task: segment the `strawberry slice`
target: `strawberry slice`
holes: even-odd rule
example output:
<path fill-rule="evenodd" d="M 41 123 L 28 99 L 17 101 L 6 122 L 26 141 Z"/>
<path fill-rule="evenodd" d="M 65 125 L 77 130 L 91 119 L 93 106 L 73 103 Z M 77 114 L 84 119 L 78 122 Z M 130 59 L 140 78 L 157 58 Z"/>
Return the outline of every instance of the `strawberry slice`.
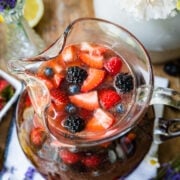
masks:
<path fill-rule="evenodd" d="M 25 100 L 25 104 L 24 102 L 25 107 L 30 107 L 32 105 L 31 100 L 29 96 L 30 95 L 26 95 Z"/>
<path fill-rule="evenodd" d="M 4 98 L 3 100 L 0 96 L 0 110 L 3 109 L 3 108 L 5 104 Z"/>
<path fill-rule="evenodd" d="M 81 43 L 80 50 L 86 52 L 90 53 L 88 54 L 96 55 L 100 55 L 104 54 L 107 50 L 108 49 L 103 46 L 95 45 L 90 44 L 86 42 L 82 42 L 84 43 Z"/>
<path fill-rule="evenodd" d="M 106 109 L 109 109 L 121 101 L 121 97 L 115 90 L 109 89 L 102 89 L 99 93 L 99 97 L 101 106 Z"/>
<path fill-rule="evenodd" d="M 86 92 L 91 90 L 98 86 L 103 80 L 105 76 L 105 71 L 103 70 L 96 69 L 92 68 L 89 68 L 88 72 L 88 76 L 85 81 L 84 80 L 82 87 L 81 85 L 81 90 L 82 92 Z"/>
<path fill-rule="evenodd" d="M 73 46 L 69 46 L 64 49 L 61 54 L 63 61 L 66 63 L 72 62 L 76 60 L 77 58 L 77 56 L 76 51 L 77 53 L 76 47 L 72 45 Z"/>
<path fill-rule="evenodd" d="M 93 112 L 86 109 L 81 109 L 81 111 L 79 113 L 80 117 L 81 117 L 85 120 L 90 119 L 88 118 L 92 117 Z"/>
<path fill-rule="evenodd" d="M 90 118 L 92 119 L 89 119 L 87 124 L 86 125 L 85 131 L 87 131 L 90 132 L 88 131 L 93 132 L 104 131 L 105 129 L 99 121 L 94 117 Z"/>
<path fill-rule="evenodd" d="M 8 81 L 4 80 L 5 79 L 0 79 L 0 92 L 4 90 L 9 84 Z"/>
<path fill-rule="evenodd" d="M 67 150 L 63 149 L 62 148 L 59 152 L 59 155 L 61 159 L 62 159 L 64 163 L 69 164 L 74 164 L 80 161 L 81 157 L 79 153 L 73 153 Z"/>
<path fill-rule="evenodd" d="M 86 128 L 87 131 L 100 131 L 105 130 L 109 128 L 114 124 L 115 120 L 112 114 L 108 112 L 103 110 L 100 108 L 98 108 L 94 113 L 93 119 L 92 117 L 87 123 Z"/>
<path fill-rule="evenodd" d="M 61 83 L 64 78 L 64 74 L 63 76 L 61 73 L 58 73 L 54 74 L 53 78 L 53 82 L 54 88 L 58 88 L 59 87 Z"/>
<path fill-rule="evenodd" d="M 65 107 L 65 106 L 68 102 L 69 101 L 68 97 L 66 93 L 62 91 L 57 88 L 58 89 L 52 89 L 50 92 L 51 97 L 52 101 L 59 110 Z"/>
<path fill-rule="evenodd" d="M 64 77 L 63 73 L 64 69 L 63 66 L 56 62 L 58 61 L 55 60 L 52 60 L 48 61 L 42 64 L 38 70 L 36 76 L 37 74 L 37 77 L 45 82 L 46 86 L 50 89 L 59 87 L 59 86 L 61 82 Z"/>
<path fill-rule="evenodd" d="M 97 155 L 91 155 L 83 157 L 82 162 L 86 167 L 91 168 L 97 168 L 101 163 L 101 158 Z"/>
<path fill-rule="evenodd" d="M 0 77 L 0 99 L 2 99 L 1 102 L 1 109 L 5 104 L 6 103 L 10 100 L 14 93 L 14 89 L 7 80 L 4 79 Z M 3 102 L 4 100 L 4 104 L 3 106 Z"/>
<path fill-rule="evenodd" d="M 56 73 L 61 73 L 64 69 L 64 67 L 54 59 L 44 62 L 43 63 L 38 69 L 37 73 L 37 77 L 38 76 L 50 78 L 51 77 Z M 46 68 L 47 70 L 47 68 L 52 70 L 52 73 L 49 74 L 49 72 L 48 74 Z"/>
<path fill-rule="evenodd" d="M 122 59 L 119 57 L 113 57 L 109 59 L 104 65 L 105 68 L 111 75 L 115 75 L 120 72 L 122 65 Z"/>
<path fill-rule="evenodd" d="M 104 59 L 102 55 L 93 55 L 86 53 L 81 52 L 79 55 L 80 60 L 86 64 L 87 65 L 93 68 L 97 68 L 101 69 L 103 66 L 103 59 Z"/>
<path fill-rule="evenodd" d="M 37 147 L 41 147 L 41 146 L 44 142 L 47 137 L 47 135 L 43 127 L 35 127 L 37 128 L 33 128 L 30 133 L 30 140 L 33 145 Z"/>
<path fill-rule="evenodd" d="M 107 48 L 105 47 L 100 46 L 96 46 L 93 51 L 92 54 L 95 55 L 103 55 L 106 51 L 107 53 Z"/>
<path fill-rule="evenodd" d="M 54 76 L 50 78 L 48 78 L 44 76 L 38 76 L 39 79 L 44 82 L 48 89 L 50 90 L 54 88 L 58 88 L 59 87 L 61 83 L 64 78 L 64 75 L 56 73 L 57 74 L 52 75 Z"/>
<path fill-rule="evenodd" d="M 77 94 L 70 96 L 69 97 L 71 102 L 77 106 L 88 110 L 94 110 L 98 108 L 99 107 L 98 98 L 97 91 L 90 91 L 92 92 Z"/>

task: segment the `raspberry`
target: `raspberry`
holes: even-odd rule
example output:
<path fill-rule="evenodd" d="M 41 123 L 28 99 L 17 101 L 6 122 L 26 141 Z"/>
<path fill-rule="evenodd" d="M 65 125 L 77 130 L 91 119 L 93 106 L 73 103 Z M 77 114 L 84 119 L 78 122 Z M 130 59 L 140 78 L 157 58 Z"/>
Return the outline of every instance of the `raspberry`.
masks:
<path fill-rule="evenodd" d="M 121 97 L 115 90 L 109 89 L 102 89 L 99 93 L 99 99 L 101 104 L 103 108 L 108 109 L 109 109 L 121 101 Z"/>
<path fill-rule="evenodd" d="M 73 67 L 69 67 L 67 70 L 66 79 L 69 83 L 80 84 L 82 84 L 85 79 L 86 79 L 88 75 L 86 71 L 83 69 L 77 66 L 71 66 Z"/>
<path fill-rule="evenodd" d="M 113 57 L 109 59 L 104 65 L 105 68 L 111 75 L 115 75 L 120 72 L 121 66 L 122 68 L 122 60 L 118 57 Z"/>
<path fill-rule="evenodd" d="M 133 79 L 132 75 L 130 75 L 127 73 L 119 73 L 115 78 L 115 83 L 114 81 L 115 86 L 120 92 L 125 93 L 130 92 L 133 88 Z"/>
<path fill-rule="evenodd" d="M 73 115 L 69 115 L 71 116 L 68 116 L 64 123 L 64 127 L 69 131 L 73 133 L 79 132 L 83 130 L 85 126 L 84 120 L 78 116 Z"/>

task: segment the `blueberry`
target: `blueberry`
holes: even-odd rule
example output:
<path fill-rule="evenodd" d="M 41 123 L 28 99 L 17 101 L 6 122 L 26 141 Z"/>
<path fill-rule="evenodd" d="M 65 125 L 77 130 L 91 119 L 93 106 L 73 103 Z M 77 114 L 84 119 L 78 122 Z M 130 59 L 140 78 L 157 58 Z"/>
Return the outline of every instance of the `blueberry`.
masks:
<path fill-rule="evenodd" d="M 174 60 L 174 62 L 169 62 L 164 65 L 164 71 L 168 74 L 172 76 L 176 76 L 180 74 L 180 61 L 178 62 L 177 60 L 177 64 Z"/>
<path fill-rule="evenodd" d="M 52 77 L 54 74 L 54 72 L 52 68 L 50 67 L 46 67 L 44 70 L 45 75 L 48 77 Z"/>
<path fill-rule="evenodd" d="M 68 104 L 65 108 L 66 112 L 70 114 L 73 114 L 77 112 L 77 107 L 72 104 Z"/>
<path fill-rule="evenodd" d="M 115 108 L 116 108 L 116 112 L 119 113 L 123 113 L 125 110 L 124 106 L 122 105 L 124 104 L 117 104 Z"/>
<path fill-rule="evenodd" d="M 72 84 L 68 86 L 68 92 L 71 94 L 75 94 L 79 92 L 80 90 L 80 86 L 76 84 Z"/>

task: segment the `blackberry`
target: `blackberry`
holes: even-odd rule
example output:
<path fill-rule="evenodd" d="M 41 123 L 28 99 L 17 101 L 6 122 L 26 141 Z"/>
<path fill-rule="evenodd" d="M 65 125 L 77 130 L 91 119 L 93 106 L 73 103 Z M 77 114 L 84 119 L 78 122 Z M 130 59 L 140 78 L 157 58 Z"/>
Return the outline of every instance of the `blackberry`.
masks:
<path fill-rule="evenodd" d="M 115 78 L 115 83 L 114 81 L 115 86 L 120 92 L 125 93 L 130 92 L 133 88 L 133 79 L 132 75 L 130 75 L 127 73 L 119 73 Z"/>
<path fill-rule="evenodd" d="M 52 77 L 54 74 L 54 72 L 52 68 L 50 67 L 46 67 L 44 70 L 44 72 L 45 76 L 50 77 Z"/>
<path fill-rule="evenodd" d="M 79 132 L 83 130 L 85 126 L 84 120 L 78 116 L 74 115 L 71 115 L 67 117 L 64 123 L 64 127 L 69 131 L 73 133 Z"/>
<path fill-rule="evenodd" d="M 88 74 L 87 74 L 86 70 L 83 69 L 77 66 L 71 66 L 73 67 L 69 67 L 67 70 L 66 79 L 69 83 L 79 84 L 83 84 L 81 83 L 86 79 Z"/>

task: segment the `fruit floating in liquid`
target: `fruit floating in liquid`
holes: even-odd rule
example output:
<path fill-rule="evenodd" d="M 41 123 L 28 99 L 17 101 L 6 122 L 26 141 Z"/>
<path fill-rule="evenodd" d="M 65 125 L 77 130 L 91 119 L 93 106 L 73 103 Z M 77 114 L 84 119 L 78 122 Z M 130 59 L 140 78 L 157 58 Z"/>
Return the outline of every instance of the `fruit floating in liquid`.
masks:
<path fill-rule="evenodd" d="M 36 74 L 37 78 L 41 79 L 47 86 L 49 90 L 51 98 L 51 103 L 47 110 L 47 117 L 46 122 L 50 132 L 55 138 L 48 134 L 43 126 L 42 121 L 34 112 L 30 102 L 29 98 L 26 98 L 24 104 L 23 118 L 24 120 L 21 126 L 20 137 L 23 148 L 27 155 L 44 175 L 56 173 L 63 179 L 94 179 L 96 176 L 97 180 L 106 178 L 111 179 L 129 173 L 141 160 L 148 148 L 151 142 L 143 138 L 145 134 L 138 133 L 141 129 L 134 130 L 120 137 L 106 141 L 98 141 L 108 136 L 108 134 L 117 123 L 122 120 L 124 116 L 132 105 L 133 98 L 134 80 L 133 73 L 124 59 L 110 48 L 97 44 L 92 44 L 86 42 L 79 44 L 67 46 L 58 57 L 42 63 Z M 28 141 L 24 141 L 24 134 L 27 132 Z M 88 146 L 89 141 L 97 142 L 98 143 Z M 78 142 L 80 142 L 85 139 L 83 146 L 79 146 Z M 30 111 L 32 116 L 30 119 L 26 113 Z M 147 143 L 148 145 L 146 149 L 141 147 Z M 72 145 L 65 142 L 72 142 Z"/>
<path fill-rule="evenodd" d="M 132 100 L 134 83 L 133 80 L 133 75 L 125 60 L 109 48 L 98 44 L 94 44 L 83 42 L 84 43 L 67 46 L 58 57 L 43 63 L 40 67 L 36 75 L 46 84 L 50 92 L 51 98 L 51 104 L 48 110 L 48 120 L 47 120 L 49 129 L 56 135 L 60 132 L 71 134 L 75 134 L 79 136 L 87 135 L 89 133 L 93 133 L 106 131 L 120 120 L 127 111 L 130 106 Z"/>

